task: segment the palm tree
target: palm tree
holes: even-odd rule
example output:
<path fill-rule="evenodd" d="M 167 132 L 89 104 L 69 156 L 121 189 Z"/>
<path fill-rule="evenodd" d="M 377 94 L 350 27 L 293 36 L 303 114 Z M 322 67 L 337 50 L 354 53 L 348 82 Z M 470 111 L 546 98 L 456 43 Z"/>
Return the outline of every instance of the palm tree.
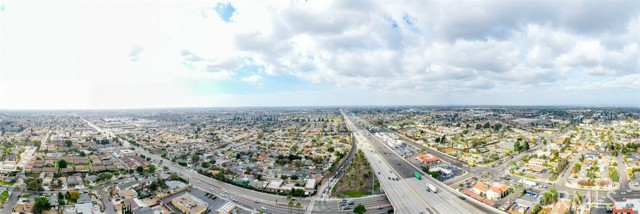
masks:
<path fill-rule="evenodd" d="M 291 208 L 294 206 L 294 203 L 290 201 L 288 204 L 289 210 L 291 214 L 292 212 Z"/>
<path fill-rule="evenodd" d="M 288 205 L 290 213 L 292 212 L 291 209 L 291 208 L 293 205 L 292 199 L 292 195 L 290 193 L 288 196 L 287 194 Z"/>
<path fill-rule="evenodd" d="M 298 213 L 300 213 L 301 203 L 299 202 L 297 203 L 296 204 L 297 209 L 298 207 Z"/>

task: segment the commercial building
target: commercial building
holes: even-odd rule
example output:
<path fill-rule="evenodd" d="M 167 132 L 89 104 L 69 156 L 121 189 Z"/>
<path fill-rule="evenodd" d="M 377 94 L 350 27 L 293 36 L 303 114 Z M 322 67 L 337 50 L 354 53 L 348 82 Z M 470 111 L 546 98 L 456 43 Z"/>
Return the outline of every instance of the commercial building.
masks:
<path fill-rule="evenodd" d="M 171 200 L 172 205 L 176 207 L 177 209 L 186 214 L 199 214 L 203 213 L 207 210 L 208 204 L 205 202 L 199 199 L 188 193 L 179 196 Z"/>
<path fill-rule="evenodd" d="M 496 183 L 492 184 L 490 184 L 482 182 L 477 182 L 472 189 L 473 192 L 489 199 L 496 200 L 500 199 L 504 197 L 508 194 L 508 191 L 509 187 L 503 184 Z"/>
<path fill-rule="evenodd" d="M 625 201 L 615 201 L 613 202 L 612 213 L 615 214 L 634 214 L 639 212 L 640 206 L 640 199 L 625 199 Z"/>
<path fill-rule="evenodd" d="M 437 157 L 427 154 L 420 154 L 416 157 L 426 164 L 438 163 L 439 161 Z"/>

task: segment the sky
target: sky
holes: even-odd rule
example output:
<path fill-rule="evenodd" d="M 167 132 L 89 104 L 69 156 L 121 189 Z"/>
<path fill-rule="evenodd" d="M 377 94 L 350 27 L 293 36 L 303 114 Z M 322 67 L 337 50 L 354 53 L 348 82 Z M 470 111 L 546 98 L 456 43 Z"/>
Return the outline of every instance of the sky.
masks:
<path fill-rule="evenodd" d="M 424 105 L 547 105 L 640 106 L 640 4 L 636 1 L 502 1 L 362 1 L 341 0 L 273 1 L 0 1 L 0 109 L 100 109 L 190 107 L 273 106 Z"/>

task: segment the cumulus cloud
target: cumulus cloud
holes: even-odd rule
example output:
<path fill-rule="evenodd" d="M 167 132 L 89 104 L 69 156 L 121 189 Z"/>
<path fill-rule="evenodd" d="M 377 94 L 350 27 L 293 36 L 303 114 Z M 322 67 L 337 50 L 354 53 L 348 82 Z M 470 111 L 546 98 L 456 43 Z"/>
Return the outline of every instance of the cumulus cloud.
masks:
<path fill-rule="evenodd" d="M 280 2 L 231 0 L 218 2 L 163 3 L 151 8 L 144 4 L 127 7 L 118 18 L 109 15 L 104 8 L 122 8 L 117 4 L 91 4 L 82 10 L 86 21 L 78 25 L 64 24 L 64 32 L 83 31 L 79 34 L 56 34 L 59 23 L 73 23 L 74 17 L 57 17 L 55 22 L 44 22 L 54 28 L 19 28 L 25 24 L 9 21 L 17 19 L 34 26 L 42 25 L 41 20 L 19 17 L 1 19 L 0 24 L 9 32 L 2 41 L 5 59 L 1 72 L 7 68 L 41 70 L 35 65 L 23 66 L 28 60 L 20 55 L 25 46 L 53 68 L 73 72 L 66 65 L 74 65 L 77 58 L 47 58 L 58 51 L 37 52 L 35 47 L 46 46 L 48 50 L 63 50 L 71 56 L 82 55 L 84 64 L 78 69 L 85 70 L 97 64 L 107 65 L 104 70 L 119 71 L 128 76 L 127 81 L 149 81 L 170 82 L 175 79 L 202 80 L 229 80 L 259 83 L 280 76 L 292 77 L 313 85 L 325 85 L 343 94 L 346 90 L 377 94 L 383 99 L 395 100 L 398 95 L 406 95 L 405 100 L 415 100 L 410 96 L 441 97 L 445 105 L 454 98 L 450 93 L 457 93 L 456 98 L 477 101 L 478 94 L 501 94 L 504 99 L 501 104 L 508 103 L 508 98 L 534 96 L 539 100 L 554 100 L 563 90 L 571 91 L 588 86 L 592 90 L 639 89 L 636 78 L 640 72 L 640 4 L 634 1 L 388 1 L 337 1 L 317 0 Z M 89 39 L 119 30 L 132 33 L 114 35 L 112 40 L 103 42 Z M 55 4 L 57 12 L 74 9 L 67 4 Z M 91 82 L 109 75 L 96 74 L 82 81 Z M 69 44 L 81 44 L 79 49 L 68 48 Z M 82 35 L 84 39 L 71 38 L 66 35 Z M 626 92 L 626 96 L 636 98 L 637 94 Z M 16 5 L 16 11 L 30 8 Z M 36 35 L 50 35 L 44 41 Z M 17 79 L 25 77 L 13 74 L 8 76 Z M 21 42 L 12 42 L 11 38 L 22 38 Z M 436 102 L 430 98 L 417 102 Z"/>
<path fill-rule="evenodd" d="M 518 2 L 410 2 L 403 4 L 368 2 L 363 10 L 354 9 L 354 2 L 332 2 L 330 7 L 312 6 L 315 2 L 295 4 L 283 9 L 275 10 L 268 15 L 272 29 L 264 31 L 257 30 L 247 34 L 239 34 L 238 48 L 254 56 L 274 73 L 285 73 L 297 75 L 312 82 L 329 82 L 341 86 L 347 85 L 380 90 L 399 90 L 412 89 L 418 92 L 434 91 L 433 82 L 448 82 L 447 88 L 489 90 L 498 85 L 525 85 L 534 91 L 536 85 L 561 84 L 565 82 L 598 81 L 603 76 L 619 78 L 638 73 L 640 69 L 637 31 L 639 33 L 640 5 L 627 1 L 601 2 L 565 1 L 557 2 L 522 1 Z M 612 11 L 624 11 L 613 17 Z M 623 87 L 636 87 L 632 83 Z M 579 77 L 580 81 L 569 81 Z M 315 9 L 304 13 L 310 7 Z M 314 17 L 327 17 L 320 20 Z"/>

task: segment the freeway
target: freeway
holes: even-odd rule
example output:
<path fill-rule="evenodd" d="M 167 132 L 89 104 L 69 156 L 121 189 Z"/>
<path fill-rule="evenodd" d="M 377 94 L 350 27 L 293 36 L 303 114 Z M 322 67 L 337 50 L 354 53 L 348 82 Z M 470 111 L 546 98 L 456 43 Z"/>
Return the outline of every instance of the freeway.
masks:
<path fill-rule="evenodd" d="M 244 209 L 251 211 L 262 211 L 265 213 L 286 213 L 290 212 L 286 195 L 275 195 L 247 189 L 213 179 L 177 165 L 168 160 L 149 152 L 138 146 L 135 149 L 136 153 L 144 155 L 163 166 L 168 168 L 169 170 L 189 179 L 189 182 L 196 187 L 204 190 L 208 190 L 220 197 L 228 199 L 237 204 Z M 91 127 L 112 137 L 115 135 L 109 131 L 101 128 L 91 123 L 83 118 L 80 119 L 84 121 Z M 300 203 L 305 211 L 311 199 L 294 198 L 294 203 Z M 331 212 L 331 210 L 322 210 L 323 206 L 316 208 L 312 208 L 314 213 L 318 210 L 317 212 L 322 213 Z M 374 200 L 366 203 L 379 203 L 377 206 L 388 204 L 387 202 L 376 202 L 375 199 L 364 199 L 365 201 Z M 343 164 L 347 164 L 350 162 L 348 158 Z M 353 152 L 349 154 L 352 156 Z"/>
<path fill-rule="evenodd" d="M 377 126 L 386 132 L 394 133 L 401 138 L 410 145 L 411 145 L 419 149 L 424 149 L 426 152 L 431 154 L 439 159 L 449 163 L 450 164 L 457 167 L 461 169 L 466 169 L 468 168 L 468 164 L 455 158 L 445 154 L 430 147 L 420 144 L 398 132 L 391 130 L 386 127 L 382 126 Z M 362 118 L 361 124 L 368 123 L 366 124 L 371 125 L 374 124 L 370 121 L 363 119 Z"/>
<path fill-rule="evenodd" d="M 388 191 L 385 191 L 391 202 L 399 213 L 416 213 L 412 211 L 401 211 L 404 208 L 403 201 L 411 201 L 412 207 L 423 206 L 427 212 L 434 213 L 503 213 L 498 210 L 471 199 L 465 200 L 469 197 L 464 196 L 442 183 L 428 176 L 422 176 L 427 180 L 438 188 L 438 193 L 430 193 L 426 192 L 426 182 L 410 176 L 419 169 L 398 155 L 389 147 L 363 128 L 355 125 L 352 120 L 345 115 L 345 120 L 352 132 L 357 132 L 361 139 L 370 147 L 364 147 L 365 154 L 370 153 L 374 160 L 368 158 L 372 165 L 386 165 L 384 163 L 392 168 L 392 171 L 402 174 L 397 174 L 401 179 L 397 181 L 389 183 L 381 182 L 383 189 L 387 190 L 400 191 L 404 190 L 410 194 L 419 196 L 404 198 L 402 193 L 398 199 L 396 194 L 392 194 Z M 379 171 L 384 175 L 387 171 Z M 383 180 L 388 179 L 383 176 Z M 396 184 L 401 183 L 401 185 Z"/>

